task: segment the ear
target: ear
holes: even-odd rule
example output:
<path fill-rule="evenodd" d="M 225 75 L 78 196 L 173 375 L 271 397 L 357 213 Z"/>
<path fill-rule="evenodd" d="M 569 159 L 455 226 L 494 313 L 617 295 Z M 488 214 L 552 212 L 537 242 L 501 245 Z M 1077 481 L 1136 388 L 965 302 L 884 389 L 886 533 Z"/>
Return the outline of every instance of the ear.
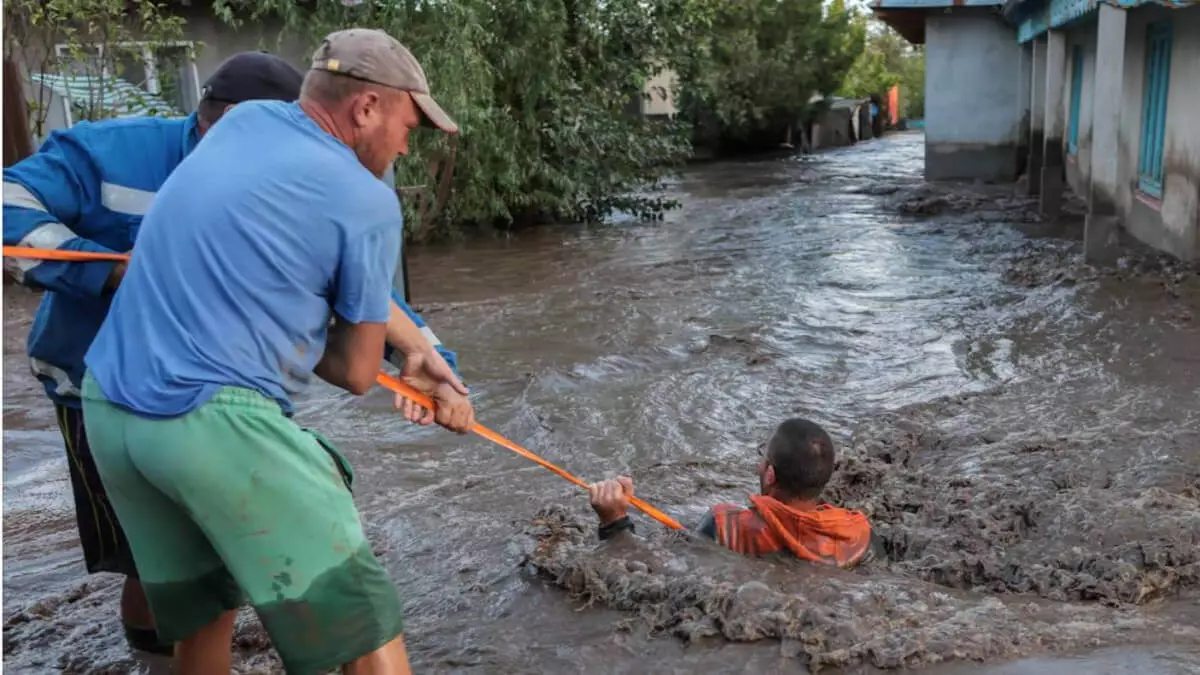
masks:
<path fill-rule="evenodd" d="M 770 487 L 776 484 L 776 479 L 775 466 L 768 464 L 763 475 L 763 483 L 764 487 Z"/>
<path fill-rule="evenodd" d="M 368 88 L 367 90 L 356 96 L 352 108 L 352 116 L 357 126 L 361 127 L 366 125 L 369 118 L 382 112 L 380 109 L 383 103 L 379 93 Z"/>

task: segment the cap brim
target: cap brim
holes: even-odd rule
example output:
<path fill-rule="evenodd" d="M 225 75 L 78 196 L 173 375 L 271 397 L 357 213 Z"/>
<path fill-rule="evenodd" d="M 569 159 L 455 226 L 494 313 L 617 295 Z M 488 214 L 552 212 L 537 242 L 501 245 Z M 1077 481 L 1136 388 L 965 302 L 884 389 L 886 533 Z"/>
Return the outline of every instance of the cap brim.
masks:
<path fill-rule="evenodd" d="M 446 133 L 453 134 L 458 133 L 458 126 L 432 98 L 429 94 L 410 92 L 413 99 L 423 114 L 422 125 L 438 129 Z"/>

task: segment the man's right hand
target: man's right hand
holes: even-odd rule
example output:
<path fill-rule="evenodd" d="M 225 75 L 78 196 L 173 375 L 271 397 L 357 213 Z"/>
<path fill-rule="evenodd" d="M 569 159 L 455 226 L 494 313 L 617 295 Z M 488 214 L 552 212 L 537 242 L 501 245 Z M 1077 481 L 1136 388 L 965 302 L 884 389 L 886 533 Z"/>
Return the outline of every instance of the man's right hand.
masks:
<path fill-rule="evenodd" d="M 431 411 L 397 393 L 395 399 L 395 407 L 400 408 L 405 418 L 416 424 L 427 425 L 435 422 L 447 429 L 462 434 L 468 433 L 475 422 L 473 406 L 465 395 L 461 394 L 450 383 L 442 383 L 435 386 L 430 394 L 436 405 L 436 409 Z"/>
<path fill-rule="evenodd" d="M 431 347 L 426 352 L 415 354 L 406 354 L 401 376 L 402 381 L 432 398 L 436 406 L 436 411 L 430 411 L 396 394 L 395 406 L 403 411 L 405 418 L 415 423 L 426 425 L 435 421 L 441 426 L 460 434 L 468 433 L 475 422 L 473 406 L 467 397 L 468 391 L 441 356 Z"/>
<path fill-rule="evenodd" d="M 604 480 L 589 486 L 590 503 L 599 518 L 601 526 L 609 525 L 626 517 L 629 505 L 634 492 L 633 480 L 628 477 L 622 476 L 615 479 Z"/>

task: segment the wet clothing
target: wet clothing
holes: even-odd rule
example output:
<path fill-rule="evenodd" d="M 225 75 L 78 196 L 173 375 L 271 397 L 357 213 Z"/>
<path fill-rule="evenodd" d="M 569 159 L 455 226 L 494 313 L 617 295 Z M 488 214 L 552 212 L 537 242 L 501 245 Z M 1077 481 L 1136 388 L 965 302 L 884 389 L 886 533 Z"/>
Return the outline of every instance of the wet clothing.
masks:
<path fill-rule="evenodd" d="M 145 417 L 167 418 L 185 414 L 203 405 L 218 389 L 229 386 L 258 391 L 291 413 L 292 397 L 312 382 L 313 370 L 324 353 L 331 311 L 350 323 L 387 323 L 390 314 L 392 282 L 400 248 L 402 217 L 396 193 L 361 165 L 352 149 L 323 130 L 295 102 L 251 101 L 232 109 L 163 185 L 142 225 L 134 255 L 113 303 L 113 310 L 85 358 L 88 368 L 109 400 Z"/>
<path fill-rule="evenodd" d="M 712 508 L 716 540 L 724 546 L 744 555 L 759 556 L 788 551 L 802 560 L 845 567 L 853 566 L 867 554 L 871 545 L 871 527 L 861 512 L 823 505 L 812 511 L 794 509 L 769 496 L 752 494 L 750 508 L 722 503 Z"/>
<path fill-rule="evenodd" d="M 138 574 L 126 535 L 119 522 L 101 481 L 87 437 L 82 409 L 58 404 L 55 412 L 67 453 L 67 461 L 76 509 L 77 524 L 88 573 L 113 572 L 137 578 Z"/>
<path fill-rule="evenodd" d="M 199 140 L 195 114 L 183 120 L 149 117 L 78 123 L 70 129 L 53 132 L 35 155 L 3 170 L 3 237 L 5 245 L 94 252 L 130 252 L 143 218 L 160 186 Z M 46 290 L 33 321 L 27 348 L 33 370 L 54 403 L 79 409 L 79 387 L 84 371 L 83 357 L 109 310 L 113 293 L 104 287 L 115 262 L 76 263 L 12 259 L 5 259 L 5 265 L 21 283 Z"/>
<path fill-rule="evenodd" d="M 350 466 L 327 440 L 296 425 L 274 400 L 247 388 L 221 387 L 205 403 L 183 415 L 167 419 L 150 419 L 108 402 L 90 374 L 83 384 L 85 418 L 100 472 L 138 560 L 143 585 L 162 637 L 178 641 L 247 600 L 255 609 L 289 673 L 319 673 L 376 650 L 403 632 L 402 610 L 397 592 L 366 540 L 350 490 L 354 477 Z"/>
<path fill-rule="evenodd" d="M 751 506 L 743 507 L 731 504 L 720 504 L 713 507 L 692 531 L 742 555 L 763 556 L 778 553 L 789 553 L 803 560 L 849 568 L 861 562 L 872 554 L 874 545 L 871 528 L 865 516 L 859 512 L 821 504 L 815 511 L 799 511 L 765 495 L 751 495 Z M 599 529 L 602 540 L 615 536 L 619 531 L 634 531 L 633 522 L 627 517 Z"/>

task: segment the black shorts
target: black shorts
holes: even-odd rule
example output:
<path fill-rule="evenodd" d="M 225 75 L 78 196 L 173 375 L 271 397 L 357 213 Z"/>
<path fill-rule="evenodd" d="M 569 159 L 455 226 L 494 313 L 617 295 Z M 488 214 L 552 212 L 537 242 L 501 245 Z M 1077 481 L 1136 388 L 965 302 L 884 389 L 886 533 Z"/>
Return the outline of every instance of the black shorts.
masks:
<path fill-rule="evenodd" d="M 69 471 L 73 490 L 78 529 L 88 573 L 110 572 L 138 578 L 129 544 L 101 482 L 88 442 L 81 409 L 55 404 L 56 416 L 66 447 Z"/>

